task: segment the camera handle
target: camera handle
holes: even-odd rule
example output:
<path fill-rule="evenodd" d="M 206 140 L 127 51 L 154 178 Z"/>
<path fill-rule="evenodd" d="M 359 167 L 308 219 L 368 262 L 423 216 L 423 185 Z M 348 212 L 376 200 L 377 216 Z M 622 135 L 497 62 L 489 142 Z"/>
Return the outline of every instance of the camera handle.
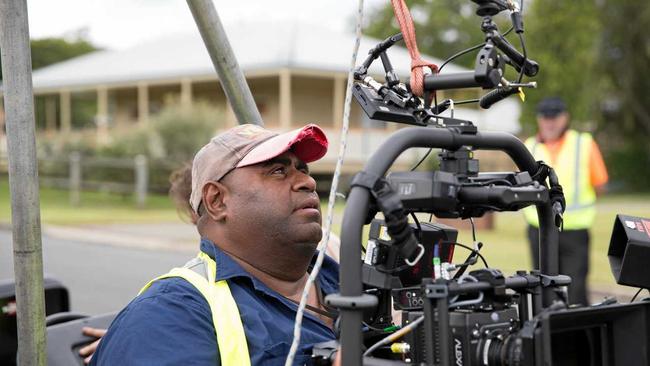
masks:
<path fill-rule="evenodd" d="M 384 176 L 390 167 L 401 153 L 410 148 L 441 148 L 451 150 L 459 149 L 463 146 L 471 146 L 477 149 L 500 150 L 508 154 L 521 171 L 528 171 L 532 177 L 538 170 L 538 164 L 523 143 L 511 134 L 500 132 L 478 132 L 474 134 L 464 134 L 447 129 L 435 128 L 412 127 L 399 130 L 387 139 L 366 164 L 364 171 L 377 176 Z M 363 226 L 369 206 L 371 194 L 367 189 L 360 187 L 353 187 L 350 192 L 344 214 L 341 237 L 340 294 L 333 295 L 339 300 L 359 300 L 362 296 L 361 267 L 360 257 Z M 558 230 L 554 223 L 554 213 L 551 202 L 545 202 L 536 205 L 540 226 L 540 264 L 541 272 L 547 275 L 557 275 L 559 270 L 558 261 Z M 361 365 L 363 309 L 358 306 L 341 307 L 341 337 L 343 365 Z M 545 288 L 542 292 L 542 306 L 549 306 L 552 302 L 555 293 L 552 288 Z"/>
<path fill-rule="evenodd" d="M 496 24 L 490 16 L 485 16 L 480 27 L 486 36 L 486 41 L 491 42 L 509 58 L 505 61 L 508 63 L 519 73 L 523 67 L 525 76 L 533 77 L 539 72 L 539 64 L 536 62 L 527 58 L 511 45 L 499 32 Z"/>
<path fill-rule="evenodd" d="M 445 74 L 429 74 L 424 76 L 424 91 L 430 91 L 480 87 L 488 89 L 494 88 L 498 86 L 504 74 L 505 61 L 497 52 L 497 47 L 489 38 L 483 46 L 478 52 L 474 71 Z"/>

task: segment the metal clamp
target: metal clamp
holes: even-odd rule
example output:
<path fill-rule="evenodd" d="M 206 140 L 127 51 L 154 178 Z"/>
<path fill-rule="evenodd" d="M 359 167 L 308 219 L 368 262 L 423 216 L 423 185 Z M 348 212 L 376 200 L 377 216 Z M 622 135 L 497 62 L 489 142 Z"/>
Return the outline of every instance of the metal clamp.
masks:
<path fill-rule="evenodd" d="M 340 294 L 330 294 L 325 297 L 325 301 L 327 305 L 335 307 L 339 309 L 366 309 L 375 307 L 378 303 L 377 297 L 372 295 L 367 294 L 363 294 L 359 296 L 344 296 Z"/>

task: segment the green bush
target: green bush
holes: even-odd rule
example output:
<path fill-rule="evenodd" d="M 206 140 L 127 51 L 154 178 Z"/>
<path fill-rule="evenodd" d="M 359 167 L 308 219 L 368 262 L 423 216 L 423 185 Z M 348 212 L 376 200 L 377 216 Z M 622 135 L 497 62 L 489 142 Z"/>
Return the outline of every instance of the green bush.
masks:
<path fill-rule="evenodd" d="M 218 128 L 222 126 L 223 114 L 220 110 L 205 103 L 196 103 L 190 108 L 185 108 L 173 102 L 168 102 L 165 108 L 158 114 L 152 117 L 147 127 L 122 131 L 115 131 L 112 135 L 109 143 L 102 146 L 95 151 L 95 156 L 115 158 L 131 158 L 140 154 L 147 156 L 149 167 L 149 189 L 156 192 L 166 192 L 169 186 L 168 179 L 172 171 L 193 158 L 197 150 L 208 142 Z M 133 181 L 133 172 L 126 169 L 87 169 L 83 178 L 127 183 Z"/>
<path fill-rule="evenodd" d="M 646 168 L 650 167 L 650 149 L 642 144 L 628 143 L 608 152 L 606 158 L 607 166 L 610 176 L 610 189 L 614 191 L 619 191 L 646 192 L 650 191 L 650 171 Z"/>
<path fill-rule="evenodd" d="M 182 163 L 192 159 L 197 150 L 208 142 L 218 128 L 223 127 L 224 116 L 222 111 L 205 103 L 197 103 L 191 108 L 185 108 L 175 105 L 164 108 L 152 121 L 152 128 L 160 148 L 156 157 L 166 159 L 171 162 Z"/>
<path fill-rule="evenodd" d="M 39 157 L 47 157 L 66 158 L 73 151 L 78 152 L 83 155 L 95 155 L 95 146 L 94 141 L 79 133 L 73 133 L 68 135 L 60 134 L 49 136 L 44 134 L 39 136 L 37 143 L 37 153 Z"/>
<path fill-rule="evenodd" d="M 46 159 L 42 160 L 39 169 L 42 176 L 64 178 L 68 176 L 68 161 L 70 153 L 74 151 L 79 152 L 83 159 L 106 158 L 133 159 L 136 155 L 145 155 L 148 159 L 150 191 L 163 193 L 168 190 L 170 173 L 192 159 L 197 150 L 208 142 L 218 129 L 223 126 L 223 114 L 221 110 L 205 103 L 196 103 L 190 108 L 184 108 L 176 103 L 168 102 L 165 108 L 158 114 L 152 117 L 149 124 L 144 127 L 133 126 L 127 129 L 113 130 L 106 144 L 96 145 L 95 130 L 51 137 L 42 134 L 38 144 L 39 156 Z M 84 181 L 101 181 L 130 184 L 134 182 L 134 173 L 132 169 L 121 167 L 112 167 L 83 165 L 82 176 Z"/>
<path fill-rule="evenodd" d="M 110 142 L 97 148 L 94 152 L 94 155 L 102 157 L 119 158 L 130 158 L 139 155 L 151 156 L 152 145 L 155 138 L 151 129 L 149 128 L 134 128 L 130 130 L 120 131 L 112 133 L 110 138 Z"/>

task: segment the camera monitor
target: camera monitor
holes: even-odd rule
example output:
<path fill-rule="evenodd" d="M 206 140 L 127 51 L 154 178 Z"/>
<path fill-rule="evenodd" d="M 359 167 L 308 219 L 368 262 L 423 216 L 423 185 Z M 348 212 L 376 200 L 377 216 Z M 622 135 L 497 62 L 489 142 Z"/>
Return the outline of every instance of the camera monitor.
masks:
<path fill-rule="evenodd" d="M 618 284 L 646 288 L 650 288 L 650 271 L 647 270 L 648 263 L 650 263 L 650 219 L 623 215 L 618 214 L 616 218 L 613 229 L 608 252 L 611 270 Z"/>
<path fill-rule="evenodd" d="M 541 327 L 537 329 L 537 336 L 541 337 L 544 347 L 542 354 L 537 356 L 543 356 L 543 365 L 566 366 L 612 366 L 616 365 L 637 366 L 648 365 L 650 361 L 650 302 L 639 302 L 635 303 L 598 307 L 573 309 L 565 311 L 550 312 L 542 318 Z"/>

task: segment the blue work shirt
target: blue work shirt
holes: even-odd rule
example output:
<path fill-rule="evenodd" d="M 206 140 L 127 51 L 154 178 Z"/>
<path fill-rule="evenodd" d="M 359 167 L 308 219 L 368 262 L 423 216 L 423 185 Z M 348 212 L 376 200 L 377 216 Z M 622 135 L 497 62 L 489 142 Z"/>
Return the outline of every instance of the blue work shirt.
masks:
<path fill-rule="evenodd" d="M 112 323 L 92 359 L 91 365 L 219 365 L 220 359 L 210 308 L 206 300 L 191 284 L 180 278 L 170 278 L 154 282 L 148 290 L 133 300 L 117 316 Z M 227 280 L 232 294 L 238 306 L 248 344 L 251 365 L 284 365 L 291 345 L 297 305 L 270 288 L 247 272 L 236 262 L 207 239 L 201 239 L 201 250 L 216 261 L 217 269 L 216 280 Z M 332 329 L 311 313 L 305 312 L 302 324 L 300 348 L 295 360 L 295 365 L 309 364 L 309 356 L 313 344 L 336 339 Z M 338 292 L 338 263 L 326 256 L 317 279 L 323 295 Z"/>

